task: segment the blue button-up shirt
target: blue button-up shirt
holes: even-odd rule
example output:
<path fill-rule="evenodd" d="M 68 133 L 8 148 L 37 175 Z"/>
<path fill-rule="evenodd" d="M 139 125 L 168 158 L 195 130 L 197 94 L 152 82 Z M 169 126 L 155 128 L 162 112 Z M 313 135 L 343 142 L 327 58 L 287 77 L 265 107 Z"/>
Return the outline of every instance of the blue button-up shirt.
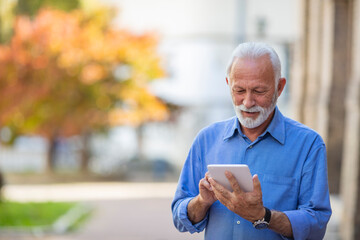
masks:
<path fill-rule="evenodd" d="M 258 230 L 253 227 L 252 223 L 227 209 L 224 205 L 217 201 L 212 205 L 204 219 L 200 223 L 192 224 L 188 218 L 187 209 L 189 201 L 199 194 L 199 181 L 207 173 L 207 164 L 248 164 L 252 175 L 258 174 L 263 194 L 263 204 L 270 209 L 284 212 L 290 220 L 295 239 L 312 239 L 317 240 L 322 239 L 325 233 L 327 223 L 331 215 L 327 175 L 326 149 L 323 140 L 316 132 L 305 126 L 282 115 L 276 107 L 274 116 L 266 131 L 252 143 L 242 132 L 238 121 L 236 117 L 225 121 L 216 123 L 202 130 L 194 141 L 181 173 L 178 185 L 172 205 L 173 218 L 175 226 L 181 231 L 198 232 L 202 231 L 206 228 L 205 239 L 210 240 L 250 239 L 254 240 L 261 239 L 287 239 L 271 230 Z"/>

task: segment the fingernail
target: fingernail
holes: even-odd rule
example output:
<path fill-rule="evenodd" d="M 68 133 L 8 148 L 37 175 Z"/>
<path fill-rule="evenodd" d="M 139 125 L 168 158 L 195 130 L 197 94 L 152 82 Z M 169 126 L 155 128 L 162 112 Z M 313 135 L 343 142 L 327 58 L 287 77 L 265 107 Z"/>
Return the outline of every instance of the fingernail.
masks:
<path fill-rule="evenodd" d="M 225 175 L 228 177 L 230 177 L 230 172 L 229 171 L 225 171 Z"/>

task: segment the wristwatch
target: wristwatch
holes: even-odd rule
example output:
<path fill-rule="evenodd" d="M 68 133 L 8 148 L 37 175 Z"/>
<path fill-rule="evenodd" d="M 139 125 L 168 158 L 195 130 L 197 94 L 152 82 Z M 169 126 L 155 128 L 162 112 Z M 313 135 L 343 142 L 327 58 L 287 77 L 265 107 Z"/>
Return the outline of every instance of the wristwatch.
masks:
<path fill-rule="evenodd" d="M 254 228 L 259 229 L 267 229 L 269 225 L 271 217 L 271 212 L 268 208 L 264 207 L 265 209 L 265 215 L 263 219 L 258 220 L 253 223 Z"/>

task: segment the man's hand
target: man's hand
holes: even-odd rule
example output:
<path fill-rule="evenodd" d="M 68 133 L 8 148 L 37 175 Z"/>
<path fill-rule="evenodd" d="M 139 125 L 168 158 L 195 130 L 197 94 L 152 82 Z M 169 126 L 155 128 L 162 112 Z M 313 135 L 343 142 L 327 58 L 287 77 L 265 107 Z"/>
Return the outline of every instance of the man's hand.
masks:
<path fill-rule="evenodd" d="M 210 177 L 208 179 L 212 188 L 213 192 L 218 200 L 230 210 L 237 214 L 243 218 L 251 222 L 261 219 L 265 216 L 265 211 L 262 200 L 262 194 L 260 182 L 257 175 L 253 175 L 253 184 L 254 188 L 252 192 L 244 192 L 240 187 L 234 176 L 230 172 L 226 171 L 225 174 L 229 181 L 234 192 L 231 192 L 220 184 Z"/>
<path fill-rule="evenodd" d="M 212 186 L 213 192 L 219 201 L 223 204 L 230 210 L 253 223 L 257 220 L 262 219 L 265 215 L 265 211 L 262 200 L 262 192 L 260 182 L 257 175 L 253 175 L 253 186 L 254 188 L 252 192 L 246 192 L 242 191 L 238 183 L 235 178 L 230 172 L 226 171 L 225 174 L 229 181 L 232 187 L 233 192 L 231 192 L 210 177 L 208 180 Z M 272 214 L 269 227 L 270 229 L 287 237 L 293 237 L 293 234 L 291 224 L 288 218 L 284 213 L 272 210 Z"/>
<path fill-rule="evenodd" d="M 204 178 L 200 180 L 199 185 L 199 197 L 201 201 L 211 206 L 217 199 L 213 191 L 212 187 L 209 182 L 209 172 L 207 172 Z"/>
<path fill-rule="evenodd" d="M 187 210 L 188 212 L 188 217 L 190 221 L 194 224 L 199 222 L 204 219 L 206 215 L 208 210 L 211 206 L 217 199 L 210 184 L 208 180 L 209 178 L 209 173 L 207 172 L 204 178 L 200 180 L 199 185 L 199 194 L 189 202 Z"/>

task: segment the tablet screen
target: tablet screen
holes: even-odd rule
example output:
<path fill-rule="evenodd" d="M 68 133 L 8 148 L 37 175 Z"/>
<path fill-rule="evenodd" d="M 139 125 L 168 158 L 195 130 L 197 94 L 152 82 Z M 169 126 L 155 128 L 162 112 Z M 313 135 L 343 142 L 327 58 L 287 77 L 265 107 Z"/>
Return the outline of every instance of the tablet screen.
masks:
<path fill-rule="evenodd" d="M 231 191 L 233 191 L 231 186 L 228 180 L 225 175 L 225 171 L 228 171 L 232 173 L 235 177 L 240 187 L 243 191 L 248 192 L 253 191 L 253 183 L 251 174 L 247 164 L 211 164 L 207 166 L 211 177 L 218 183 L 222 185 Z"/>

